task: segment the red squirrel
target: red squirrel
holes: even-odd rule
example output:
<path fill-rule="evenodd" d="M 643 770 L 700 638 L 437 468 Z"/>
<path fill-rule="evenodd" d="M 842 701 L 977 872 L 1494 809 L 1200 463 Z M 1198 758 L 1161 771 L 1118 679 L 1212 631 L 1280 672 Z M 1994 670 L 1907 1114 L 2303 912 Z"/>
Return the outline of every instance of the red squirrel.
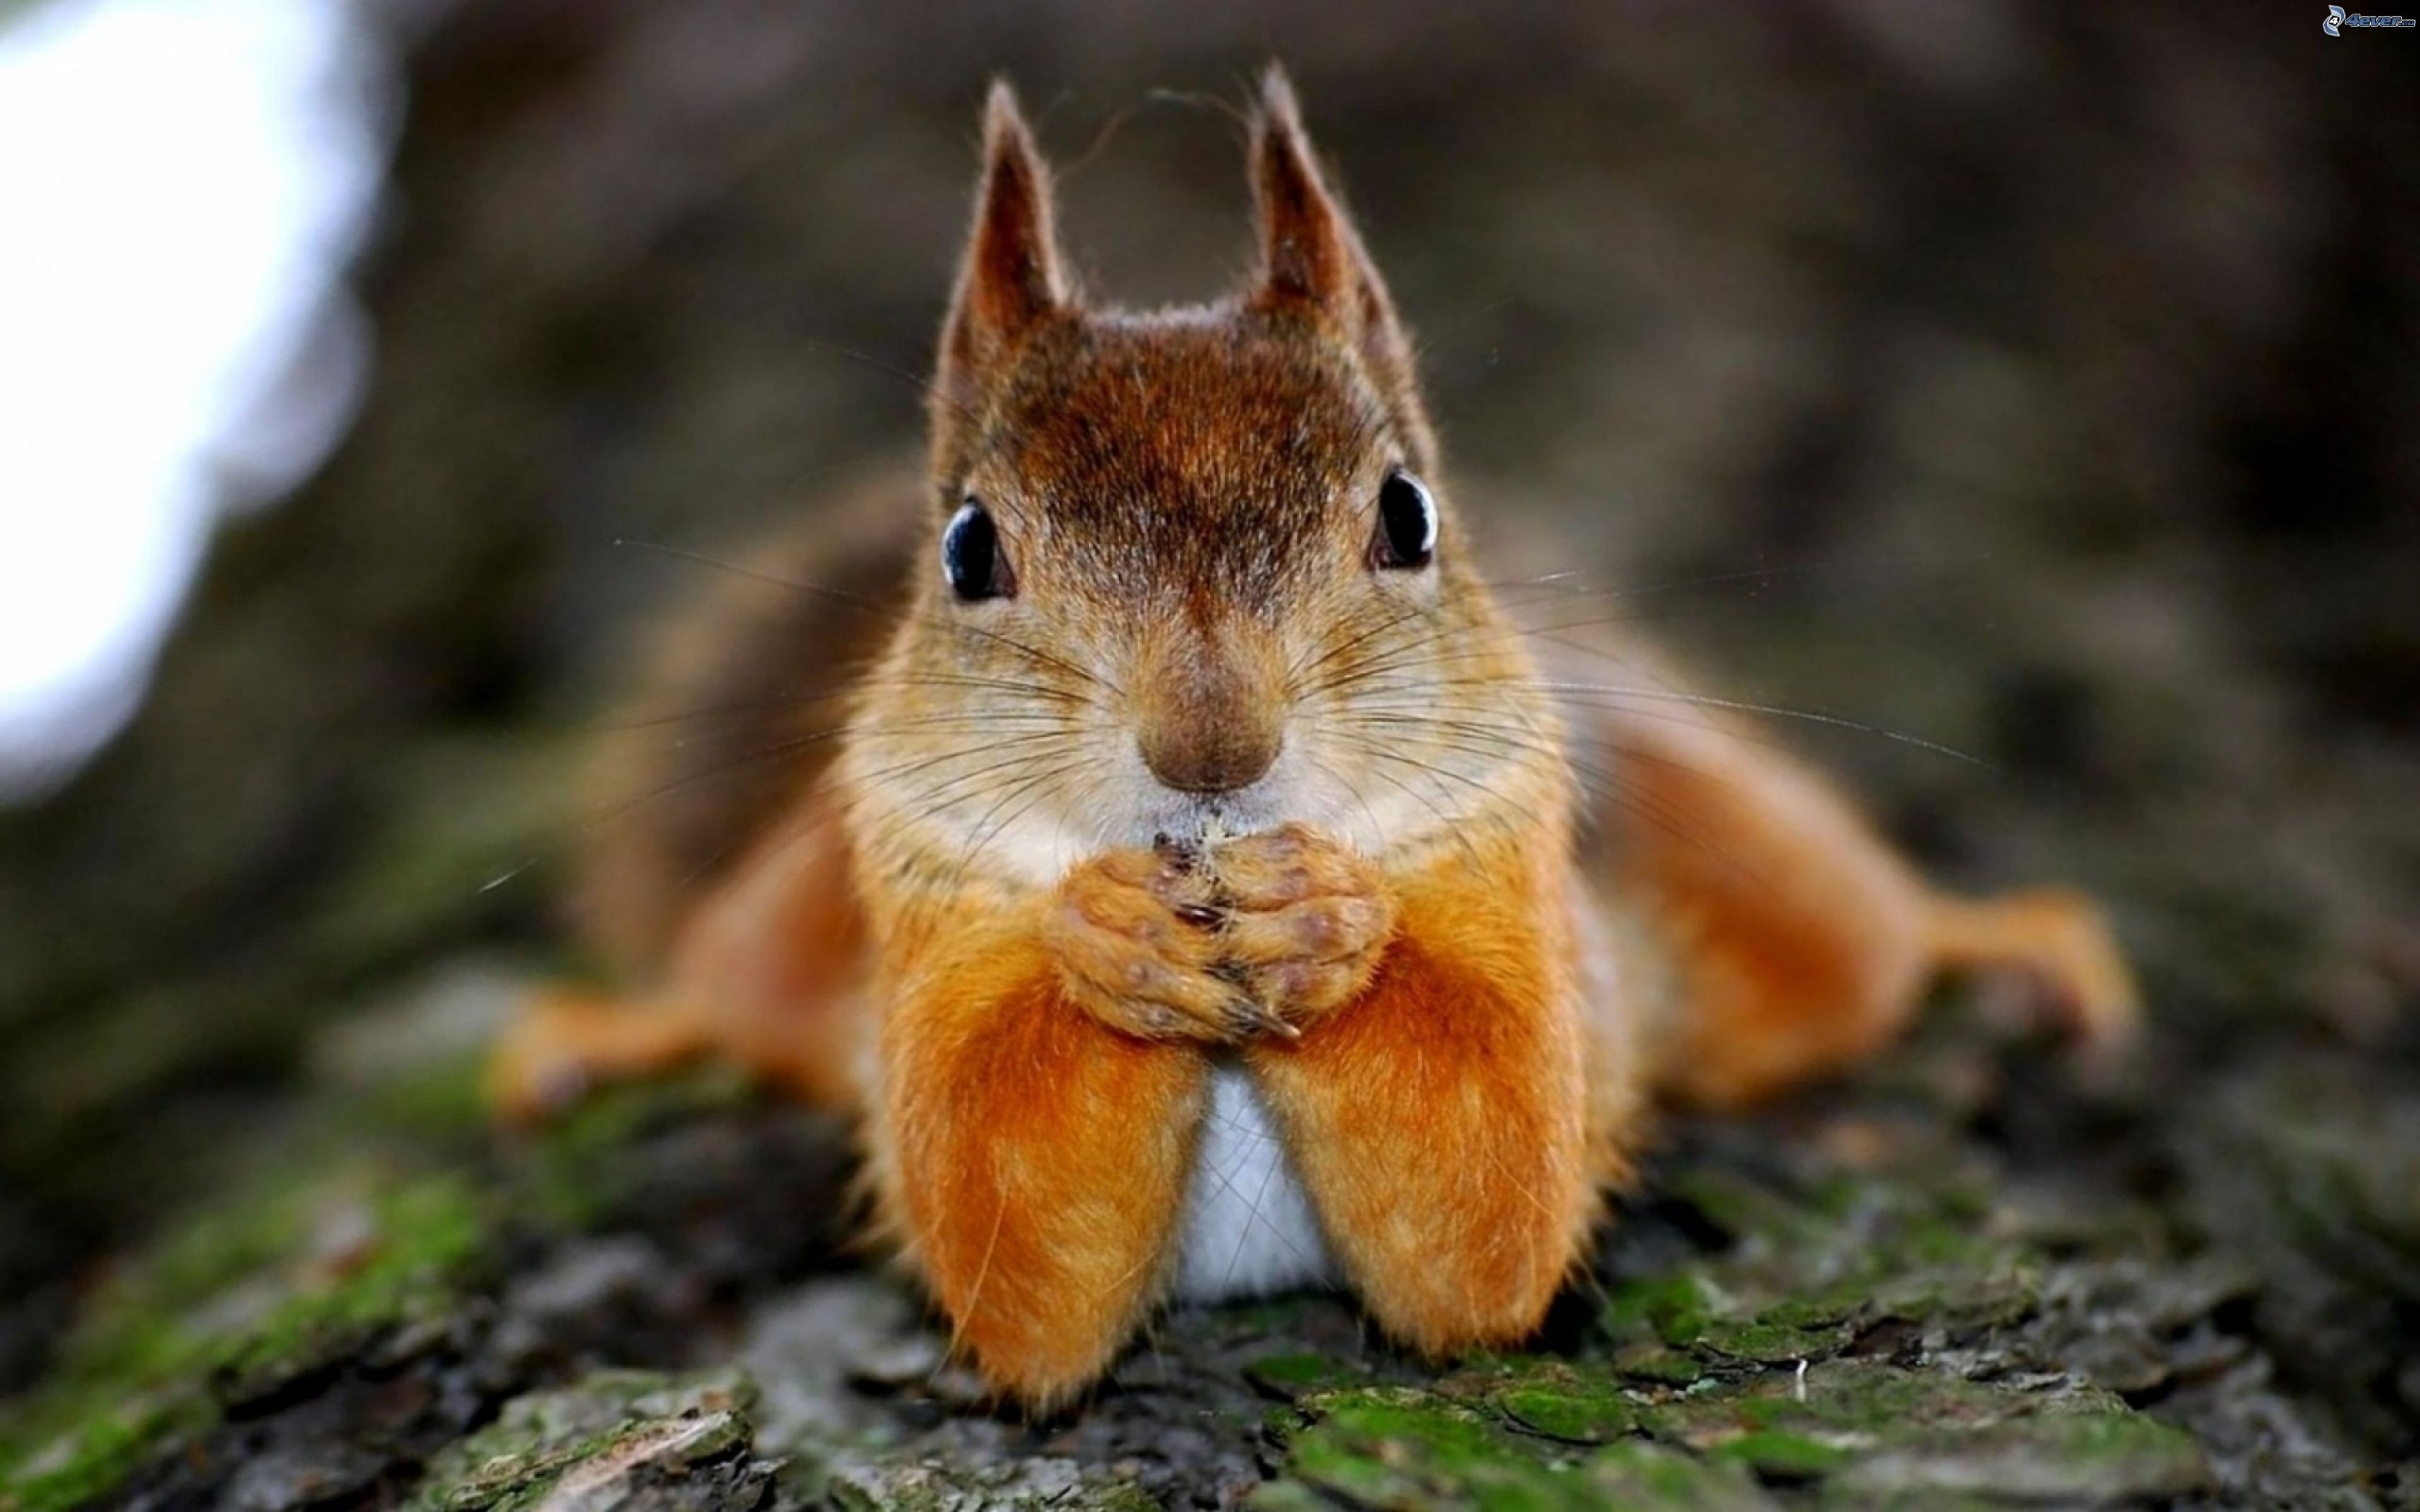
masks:
<path fill-rule="evenodd" d="M 1891 1039 L 1944 970 L 2025 972 L 2089 1043 L 2122 1042 L 2138 1014 L 2129 973 L 2095 907 L 2064 889 L 1967 902 L 1933 891 L 1829 783 L 1687 697 L 1607 685 L 1588 643 L 1524 635 L 1484 583 L 1417 385 L 1413 347 L 1375 267 L 1316 162 L 1282 72 L 1264 82 L 1249 141 L 1260 255 L 1243 291 L 1203 306 L 1130 313 L 1081 295 L 1061 260 L 1048 173 L 1005 85 L 989 97 L 978 203 L 931 390 L 929 476 L 878 496 L 879 525 L 783 548 L 765 573 L 801 587 L 703 609 L 659 671 L 651 709 L 775 708 L 775 758 L 720 780 L 662 783 L 663 759 L 635 763 L 665 800 L 600 831 L 582 890 L 591 933 L 628 971 L 628 996 L 547 995 L 505 1036 L 492 1085 L 508 1112 L 539 1112 L 569 1088 L 711 1053 L 856 1121 L 877 1220 L 989 1384 L 1031 1407 L 1061 1405 L 1100 1377 L 1156 1305 L 1304 1286 L 1348 1287 L 1388 1335 L 1431 1356 L 1521 1340 L 1583 1259 L 1605 1192 L 1623 1181 L 1655 1100 L 1730 1107 L 1852 1066 Z M 842 720 L 795 689 L 846 668 Z"/>

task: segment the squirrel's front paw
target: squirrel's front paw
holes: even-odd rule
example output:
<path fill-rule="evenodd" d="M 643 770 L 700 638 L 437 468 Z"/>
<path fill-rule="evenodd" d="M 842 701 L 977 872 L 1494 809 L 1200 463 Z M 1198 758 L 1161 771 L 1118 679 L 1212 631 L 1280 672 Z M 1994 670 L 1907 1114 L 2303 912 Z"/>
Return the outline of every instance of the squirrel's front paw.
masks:
<path fill-rule="evenodd" d="M 1060 885 L 1043 929 L 1044 943 L 1054 958 L 1069 997 L 1086 1011 L 1112 1028 L 1141 1037 L 1232 1043 L 1283 1026 L 1246 990 L 1224 945 L 1222 910 L 1216 903 L 1210 885 L 1185 854 L 1163 849 L 1113 851 L 1094 856 L 1068 872 Z"/>
<path fill-rule="evenodd" d="M 1272 831 L 1219 841 L 1202 860 L 1224 917 L 1218 943 L 1231 973 L 1255 1000 L 1292 1029 L 1351 1000 L 1366 987 L 1393 932 L 1393 899 L 1376 864 L 1320 831 L 1304 825 L 1289 825 Z"/>

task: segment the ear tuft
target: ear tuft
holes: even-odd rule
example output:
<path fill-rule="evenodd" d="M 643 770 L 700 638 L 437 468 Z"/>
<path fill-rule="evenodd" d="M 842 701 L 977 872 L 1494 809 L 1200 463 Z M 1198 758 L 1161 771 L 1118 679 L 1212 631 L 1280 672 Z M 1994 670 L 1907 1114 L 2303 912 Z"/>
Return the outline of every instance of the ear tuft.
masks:
<path fill-rule="evenodd" d="M 1383 282 L 1345 210 L 1320 172 L 1293 86 L 1282 68 L 1273 63 L 1264 74 L 1251 139 L 1251 168 L 1259 222 L 1262 270 L 1248 305 L 1272 315 L 1313 316 L 1356 349 L 1388 403 L 1419 466 L 1429 466 L 1435 445 L 1418 397 L 1412 349 Z"/>
<path fill-rule="evenodd" d="M 1299 100 L 1289 75 L 1281 63 L 1272 60 L 1263 71 L 1261 82 L 1260 111 L 1264 120 L 1282 124 L 1299 136 L 1301 130 Z"/>
<path fill-rule="evenodd" d="M 1049 177 L 1009 83 L 1001 78 L 992 85 L 985 106 L 984 142 L 985 169 L 954 302 L 943 334 L 943 362 L 954 378 L 979 380 L 1035 326 L 1057 312 L 1068 301 L 1057 250 Z"/>
<path fill-rule="evenodd" d="M 1272 64 L 1264 75 L 1252 140 L 1254 192 L 1260 218 L 1263 260 L 1262 297 L 1271 301 L 1303 301 L 1342 314 L 1360 255 L 1357 238 L 1319 172 L 1292 85 L 1281 66 Z"/>

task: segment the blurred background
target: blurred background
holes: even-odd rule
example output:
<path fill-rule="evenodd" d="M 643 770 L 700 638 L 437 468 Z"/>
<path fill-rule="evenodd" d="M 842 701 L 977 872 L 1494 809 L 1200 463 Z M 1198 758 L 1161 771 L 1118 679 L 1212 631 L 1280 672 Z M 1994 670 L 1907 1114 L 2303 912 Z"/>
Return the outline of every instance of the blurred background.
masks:
<path fill-rule="evenodd" d="M 2320 5 L 1861 0 L 1766 8 L 1508 0 L 1493 6 L 802 5 L 741 0 L 15 0 L 0 16 L 0 1389 L 35 1377 L 95 1257 L 146 1232 L 321 1073 L 331 1026 L 464 961 L 510 976 L 560 959 L 558 857 L 583 824 L 566 783 L 655 606 L 709 585 L 701 569 L 623 541 L 727 554 L 859 473 L 915 456 L 924 372 L 969 203 L 982 85 L 1008 73 L 1060 167 L 1066 244 L 1097 290 L 1138 305 L 1210 297 L 1249 261 L 1238 109 L 1261 63 L 1281 58 L 1411 324 L 1465 511 L 1616 588 L 1720 693 L 1849 717 L 1973 753 L 1980 765 L 1835 729 L 1784 733 L 1873 795 L 1886 827 L 1962 884 L 2076 879 L 2108 899 L 2151 984 L 2155 1049 L 2122 1110 L 2136 1180 L 2205 1233 L 2308 1269 L 2306 1350 L 2376 1443 L 2409 1443 L 2420 1265 L 2420 120 L 2413 32 L 2322 33 Z M 2318 1168 L 2357 1210 L 2315 1239 L 2283 1232 L 2257 1172 L 2299 1191 Z M 2357 1230 L 2359 1273 L 2328 1269 Z"/>

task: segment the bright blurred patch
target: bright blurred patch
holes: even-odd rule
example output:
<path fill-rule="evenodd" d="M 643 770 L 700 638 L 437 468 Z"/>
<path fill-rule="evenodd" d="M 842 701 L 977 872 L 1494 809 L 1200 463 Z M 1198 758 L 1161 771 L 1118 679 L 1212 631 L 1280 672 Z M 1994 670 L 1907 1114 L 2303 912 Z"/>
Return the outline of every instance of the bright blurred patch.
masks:
<path fill-rule="evenodd" d="M 372 47 L 341 0 L 56 0 L 18 12 L 0 31 L 0 796 L 59 775 L 107 737 L 134 708 L 153 656 L 220 507 L 274 496 L 318 460 L 349 416 L 366 359 L 366 334 L 336 285 L 364 229 L 378 184 L 389 112 Z"/>

